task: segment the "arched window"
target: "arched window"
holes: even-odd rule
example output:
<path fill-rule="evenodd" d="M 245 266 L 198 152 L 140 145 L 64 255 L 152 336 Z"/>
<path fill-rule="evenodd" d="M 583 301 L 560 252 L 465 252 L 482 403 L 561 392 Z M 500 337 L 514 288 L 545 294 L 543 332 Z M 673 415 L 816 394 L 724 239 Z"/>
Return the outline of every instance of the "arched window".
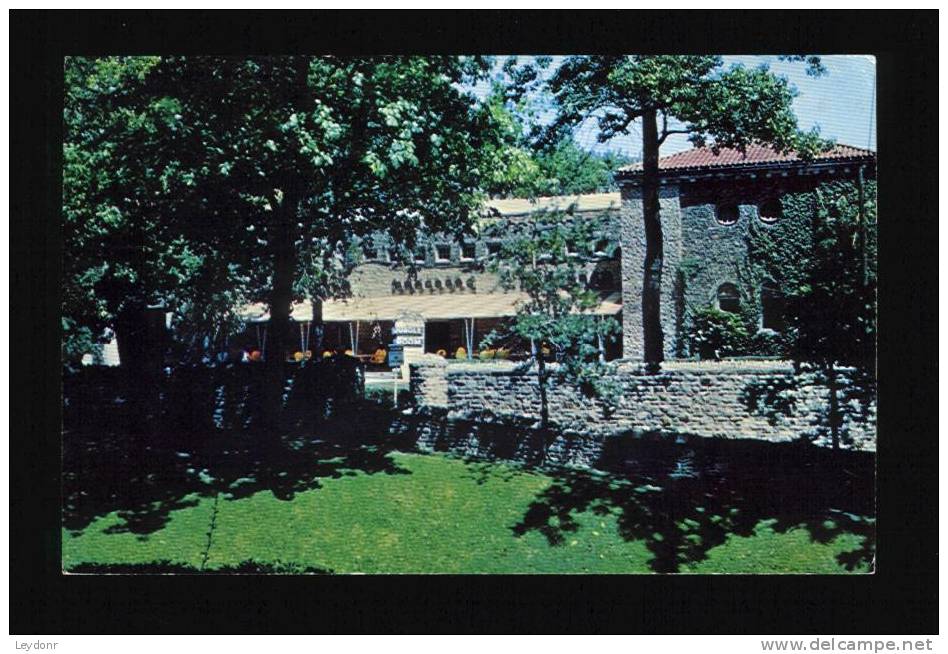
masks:
<path fill-rule="evenodd" d="M 761 221 L 770 224 L 774 223 L 782 216 L 782 205 L 778 199 L 769 199 L 758 206 L 758 214 Z"/>
<path fill-rule="evenodd" d="M 594 271 L 590 280 L 590 286 L 595 289 L 600 290 L 613 290 L 614 286 L 614 278 L 612 273 L 607 270 L 598 270 Z"/>
<path fill-rule="evenodd" d="M 729 283 L 724 283 L 718 288 L 717 295 L 717 302 L 719 310 L 734 313 L 740 312 L 740 295 L 736 285 Z"/>
<path fill-rule="evenodd" d="M 737 205 L 733 204 L 721 204 L 716 207 L 716 218 L 719 225 L 730 226 L 738 223 L 739 213 Z"/>
<path fill-rule="evenodd" d="M 768 280 L 763 283 L 761 288 L 762 328 L 777 331 L 781 331 L 785 328 L 784 314 L 785 310 L 784 297 L 778 285 L 772 281 Z"/>

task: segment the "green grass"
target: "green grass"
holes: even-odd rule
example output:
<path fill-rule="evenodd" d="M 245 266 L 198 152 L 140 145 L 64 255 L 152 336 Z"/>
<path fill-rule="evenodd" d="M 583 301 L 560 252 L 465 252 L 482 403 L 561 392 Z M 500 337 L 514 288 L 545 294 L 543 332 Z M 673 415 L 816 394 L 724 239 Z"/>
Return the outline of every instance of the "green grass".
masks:
<path fill-rule="evenodd" d="M 298 493 L 286 501 L 265 490 L 242 498 L 188 496 L 159 530 L 140 535 L 122 531 L 123 520 L 116 512 L 100 517 L 78 532 L 63 531 L 63 568 L 68 570 L 82 564 L 128 564 L 166 561 L 209 570 L 253 561 L 352 573 L 644 573 L 655 571 L 656 552 L 661 550 L 663 534 L 640 538 L 620 529 L 623 514 L 619 507 L 600 501 L 585 502 L 580 510 L 530 512 L 553 485 L 553 477 L 505 464 L 464 461 L 443 455 L 402 454 L 390 453 L 401 474 L 367 474 L 354 469 L 336 478 L 320 479 L 320 486 Z M 730 534 L 699 555 L 680 559 L 679 571 L 698 573 L 847 573 L 836 557 L 860 548 L 862 537 L 839 528 L 816 540 L 808 528 L 776 525 L 774 520 L 760 520 L 752 533 Z M 864 571 L 864 562 L 854 569 Z"/>

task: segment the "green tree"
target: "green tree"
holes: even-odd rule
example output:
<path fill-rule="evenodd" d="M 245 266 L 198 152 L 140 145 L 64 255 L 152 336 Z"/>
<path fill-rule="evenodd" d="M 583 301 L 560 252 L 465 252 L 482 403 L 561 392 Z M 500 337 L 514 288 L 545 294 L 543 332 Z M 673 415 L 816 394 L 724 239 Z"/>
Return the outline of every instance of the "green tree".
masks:
<path fill-rule="evenodd" d="M 385 229 L 396 241 L 412 246 L 417 230 L 458 232 L 468 227 L 479 206 L 481 178 L 491 173 L 490 147 L 502 139 L 504 129 L 471 95 L 462 91 L 462 85 L 488 73 L 491 61 L 478 57 L 350 57 L 166 57 L 149 72 L 144 94 L 174 107 L 172 126 L 178 138 L 154 144 L 170 175 L 164 219 L 170 220 L 189 240 L 209 244 L 235 267 L 249 298 L 269 305 L 265 414 L 274 426 L 279 413 L 291 302 L 308 297 L 313 300 L 318 322 L 320 301 L 331 291 L 333 274 L 351 238 Z"/>
<path fill-rule="evenodd" d="M 876 185 L 874 181 L 863 182 L 861 173 L 857 183 L 841 181 L 822 184 L 812 192 L 786 196 L 783 200 L 783 220 L 773 229 L 754 228 L 748 235 L 750 251 L 759 274 L 777 282 L 785 299 L 785 319 L 789 333 L 790 355 L 797 362 L 815 366 L 825 374 L 830 391 L 830 425 L 834 449 L 839 447 L 840 416 L 836 380 L 839 366 L 855 367 L 874 378 L 876 347 L 876 265 L 877 239 Z"/>
<path fill-rule="evenodd" d="M 595 315 L 592 311 L 599 303 L 599 293 L 588 288 L 581 275 L 587 262 L 595 256 L 596 244 L 602 240 L 605 222 L 594 219 L 573 220 L 571 216 L 558 212 L 541 212 L 526 220 L 505 223 L 502 229 L 505 237 L 500 252 L 490 267 L 500 275 L 502 285 L 509 290 L 519 290 L 527 296 L 518 306 L 516 315 L 509 327 L 493 332 L 485 338 L 485 344 L 496 344 L 512 338 L 531 343 L 540 395 L 541 430 L 545 432 L 549 426 L 548 382 L 552 374 L 547 364 L 551 356 L 558 364 L 555 375 L 574 384 L 586 393 L 610 401 L 615 390 L 610 383 L 611 365 L 603 361 L 601 345 L 612 341 L 621 330 L 615 318 Z"/>
<path fill-rule="evenodd" d="M 721 56 L 679 56 L 675 55 L 601 56 L 568 56 L 550 78 L 547 86 L 558 104 L 558 114 L 548 133 L 559 135 L 564 128 L 577 126 L 591 119 L 597 120 L 601 142 L 628 131 L 637 120 L 641 129 L 643 148 L 643 170 L 642 191 L 646 249 L 644 265 L 642 306 L 644 335 L 644 358 L 651 369 L 657 370 L 664 357 L 663 334 L 660 321 L 661 281 L 664 254 L 658 199 L 659 177 L 658 163 L 661 146 L 671 134 L 688 134 L 693 144 L 743 148 L 755 140 L 769 143 L 783 151 L 795 150 L 808 157 L 822 144 L 816 132 L 801 133 L 791 106 L 795 92 L 786 79 L 770 72 L 766 67 L 748 68 L 736 64 L 725 70 Z M 811 75 L 825 72 L 818 57 L 792 56 L 784 58 L 805 62 Z"/>
<path fill-rule="evenodd" d="M 569 135 L 551 147 L 541 148 L 536 152 L 535 157 L 542 177 L 549 181 L 550 195 L 573 195 L 614 191 L 617 187 L 613 176 L 618 168 L 632 162 L 632 158 L 613 152 L 597 153 L 581 149 Z"/>
<path fill-rule="evenodd" d="M 597 153 L 580 148 L 570 134 L 565 134 L 557 141 L 550 144 L 530 138 L 537 129 L 537 109 L 533 98 L 525 97 L 516 103 L 508 99 L 508 88 L 498 82 L 485 102 L 505 138 L 495 145 L 493 155 L 497 162 L 493 169 L 494 175 L 485 182 L 486 189 L 490 195 L 521 198 L 532 198 L 540 196 L 573 195 L 611 191 L 616 189 L 614 175 L 618 168 L 632 162 L 631 158 L 616 152 Z"/>
<path fill-rule="evenodd" d="M 172 174 L 161 160 L 159 144 L 171 144 L 175 139 L 176 104 L 167 98 L 143 96 L 146 80 L 160 60 L 155 57 L 120 57 L 95 58 L 69 57 L 65 61 L 63 212 L 64 256 L 62 324 L 65 363 L 76 364 L 109 326 L 117 334 L 122 364 L 133 377 L 153 372 L 160 359 L 146 346 L 145 307 L 197 287 L 192 283 L 203 264 L 202 257 L 162 215 L 166 212 L 168 183 Z"/>

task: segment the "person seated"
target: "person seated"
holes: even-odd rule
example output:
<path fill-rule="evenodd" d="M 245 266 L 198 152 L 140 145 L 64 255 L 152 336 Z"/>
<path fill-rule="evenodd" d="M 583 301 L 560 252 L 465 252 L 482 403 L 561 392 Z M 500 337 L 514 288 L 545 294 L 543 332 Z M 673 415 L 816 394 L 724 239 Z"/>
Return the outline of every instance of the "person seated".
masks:
<path fill-rule="evenodd" d="M 387 351 L 382 348 L 378 348 L 375 352 L 370 360 L 370 363 L 376 365 L 381 365 L 385 363 L 387 354 Z"/>

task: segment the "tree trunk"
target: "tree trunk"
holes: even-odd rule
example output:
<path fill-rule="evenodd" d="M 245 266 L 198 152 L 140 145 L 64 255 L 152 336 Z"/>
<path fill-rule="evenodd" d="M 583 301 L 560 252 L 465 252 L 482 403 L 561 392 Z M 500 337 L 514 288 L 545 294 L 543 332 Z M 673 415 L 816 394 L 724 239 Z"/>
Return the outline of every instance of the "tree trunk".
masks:
<path fill-rule="evenodd" d="M 146 366 L 144 358 L 147 346 L 146 341 L 147 328 L 145 310 L 143 305 L 126 308 L 116 316 L 114 327 L 119 354 L 119 362 L 121 370 L 130 381 L 134 381 Z"/>
<path fill-rule="evenodd" d="M 313 353 L 313 362 L 321 360 L 322 346 L 325 327 L 323 319 L 323 299 L 319 297 L 311 297 L 312 313 L 312 332 L 310 345 L 310 349 Z"/>
<path fill-rule="evenodd" d="M 541 342 L 536 358 L 538 369 L 538 382 L 540 398 L 540 433 L 541 441 L 540 464 L 544 462 L 547 454 L 549 421 L 549 410 L 547 389 L 546 366 Z"/>
<path fill-rule="evenodd" d="M 273 260 L 273 272 L 269 302 L 270 319 L 267 334 L 264 385 L 262 396 L 262 406 L 261 425 L 268 440 L 278 439 L 281 426 L 285 372 L 286 338 L 289 332 L 292 297 L 292 288 L 295 270 L 294 228 L 298 201 L 296 195 L 283 188 L 284 196 L 276 211 L 270 234 L 270 244 Z"/>
<path fill-rule="evenodd" d="M 642 191 L 644 229 L 646 240 L 646 247 L 643 274 L 642 309 L 643 323 L 644 357 L 647 369 L 653 372 L 657 372 L 664 357 L 664 348 L 660 309 L 663 259 L 663 239 L 659 206 L 659 171 L 658 167 L 659 149 L 656 110 L 648 110 L 643 115 L 643 168 Z"/>
<path fill-rule="evenodd" d="M 150 431 L 154 435 L 158 429 L 158 423 L 154 418 L 158 415 L 160 408 L 161 363 L 164 343 L 160 340 L 149 322 L 150 317 L 144 303 L 136 303 L 122 311 L 116 318 L 114 328 L 119 352 L 120 368 L 130 422 L 129 426 L 130 432 L 139 433 Z"/>
<path fill-rule="evenodd" d="M 546 366 L 543 353 L 542 348 L 537 357 L 538 371 L 538 381 L 541 406 L 541 429 L 546 430 L 549 425 L 549 411 L 546 382 Z"/>

